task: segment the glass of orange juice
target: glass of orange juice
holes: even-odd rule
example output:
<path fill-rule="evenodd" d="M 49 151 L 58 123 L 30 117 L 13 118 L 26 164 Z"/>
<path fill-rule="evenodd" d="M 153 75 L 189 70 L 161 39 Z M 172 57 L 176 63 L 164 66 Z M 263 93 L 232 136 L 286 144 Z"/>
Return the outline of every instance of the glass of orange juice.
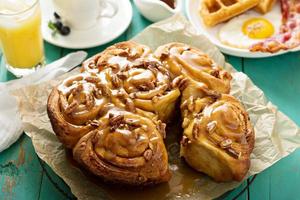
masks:
<path fill-rule="evenodd" d="M 0 0 L 0 44 L 5 58 L 6 64 L 7 69 L 17 76 L 23 76 L 34 72 L 37 68 L 42 66 L 44 61 L 44 56 L 43 41 L 41 31 L 41 13 L 39 4 L 39 0 Z"/>

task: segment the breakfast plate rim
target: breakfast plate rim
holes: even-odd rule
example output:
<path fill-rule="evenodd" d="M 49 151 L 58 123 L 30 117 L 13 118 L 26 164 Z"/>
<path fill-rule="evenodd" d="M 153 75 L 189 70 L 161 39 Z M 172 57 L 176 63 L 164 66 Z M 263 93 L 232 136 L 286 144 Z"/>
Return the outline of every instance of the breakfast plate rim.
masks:
<path fill-rule="evenodd" d="M 190 0 L 186 0 L 185 5 L 185 12 L 188 19 L 193 26 L 199 35 L 200 34 L 201 34 L 205 36 L 215 45 L 220 49 L 220 51 L 226 54 L 233 56 L 248 58 L 260 58 L 271 57 L 284 54 L 289 52 L 293 52 L 300 51 L 300 47 L 293 49 L 287 50 L 283 50 L 276 53 L 268 53 L 256 52 L 252 52 L 246 49 L 241 49 L 233 47 L 223 44 L 220 42 L 216 42 L 215 36 L 213 36 L 206 31 L 206 29 L 203 24 L 203 26 L 199 26 L 199 24 L 202 25 L 202 23 L 199 14 L 198 17 L 199 22 L 196 22 L 193 16 L 192 17 L 193 12 L 198 12 L 198 6 L 199 8 L 199 4 L 195 10 L 195 6 L 190 6 L 194 4 L 196 0 Z M 202 0 L 197 0 L 199 2 Z"/>

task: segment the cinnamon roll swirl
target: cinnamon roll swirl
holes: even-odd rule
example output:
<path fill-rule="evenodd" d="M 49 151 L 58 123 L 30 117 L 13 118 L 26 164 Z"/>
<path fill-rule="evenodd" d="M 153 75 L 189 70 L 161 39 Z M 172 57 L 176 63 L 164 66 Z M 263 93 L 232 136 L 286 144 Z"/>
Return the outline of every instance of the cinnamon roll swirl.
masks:
<path fill-rule="evenodd" d="M 149 47 L 130 41 L 125 41 L 127 42 L 121 42 L 111 46 L 106 49 L 102 52 L 88 59 L 84 62 L 83 63 L 82 67 L 82 71 L 87 71 L 93 73 L 97 73 L 102 71 L 103 69 L 110 68 L 117 72 L 119 71 L 124 67 L 131 64 L 131 63 L 143 58 L 145 58 L 151 56 L 151 51 Z"/>
<path fill-rule="evenodd" d="M 124 90 L 132 100 L 135 106 L 143 110 L 153 112 L 157 114 L 159 119 L 165 122 L 167 122 L 174 110 L 176 101 L 180 95 L 179 87 L 172 87 L 172 81 L 169 72 L 164 68 L 162 66 L 160 62 L 154 60 L 150 61 L 146 60 L 141 60 L 140 62 L 132 64 L 131 66 L 126 69 L 122 70 L 119 75 L 126 76 L 122 80 Z"/>
<path fill-rule="evenodd" d="M 79 74 L 63 81 L 58 87 L 53 89 L 48 99 L 48 105 L 47 110 L 54 131 L 58 137 L 68 148 L 72 148 L 83 135 L 98 126 L 97 117 L 102 115 L 107 108 L 109 100 L 105 93 L 99 77 L 95 75 L 92 76 L 88 74 Z"/>
<path fill-rule="evenodd" d="M 87 134 L 81 138 L 73 150 L 74 159 L 94 174 L 108 181 L 116 183 L 122 183 L 132 185 L 145 185 L 158 183 L 167 181 L 171 178 L 168 168 L 168 159 L 167 154 L 162 137 L 164 130 L 160 130 L 161 126 L 157 125 L 151 120 L 129 112 L 112 109 L 105 116 L 100 119 L 100 126 L 96 129 Z"/>
<path fill-rule="evenodd" d="M 131 110 L 134 107 L 157 114 L 159 119 L 165 122 L 168 121 L 174 110 L 176 101 L 180 95 L 180 90 L 176 87 L 172 87 L 172 78 L 168 70 L 163 67 L 161 62 L 151 56 L 149 48 L 132 42 L 122 42 L 110 47 L 100 54 L 88 60 L 83 64 L 83 68 L 90 72 L 92 71 L 90 66 L 96 66 L 98 75 L 99 73 L 101 77 L 108 77 L 104 79 L 109 79 L 111 83 L 109 86 L 111 88 L 123 98 L 123 104 L 130 104 Z"/>
<path fill-rule="evenodd" d="M 195 110 L 192 117 L 187 115 L 183 116 L 185 123 L 183 123 L 184 131 L 181 143 L 181 156 L 184 157 L 188 164 L 198 171 L 206 173 L 217 181 L 227 181 L 232 180 L 241 181 L 248 171 L 250 164 L 250 153 L 252 152 L 254 145 L 254 132 L 247 113 L 239 101 L 230 95 L 223 94 L 218 97 L 206 97 L 204 98 L 191 100 L 183 109 L 188 109 L 189 104 L 193 104 Z"/>
<path fill-rule="evenodd" d="M 161 46 L 155 51 L 154 55 L 163 62 L 164 65 L 173 75 L 178 76 L 182 74 L 199 82 L 201 82 L 207 85 L 209 89 L 222 93 L 229 93 L 230 89 L 230 85 L 231 75 L 215 63 L 209 56 L 198 49 L 185 44 L 179 43 L 171 43 Z"/>

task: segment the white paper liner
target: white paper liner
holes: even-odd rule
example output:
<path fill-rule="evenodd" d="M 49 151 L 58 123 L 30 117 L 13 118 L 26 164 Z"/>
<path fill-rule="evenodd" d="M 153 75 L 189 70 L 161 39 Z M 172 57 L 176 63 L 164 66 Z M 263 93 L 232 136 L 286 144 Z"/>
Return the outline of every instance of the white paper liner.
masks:
<path fill-rule="evenodd" d="M 269 167 L 279 160 L 293 152 L 300 144 L 300 131 L 297 125 L 269 102 L 262 91 L 252 83 L 250 79 L 245 74 L 235 71 L 232 66 L 226 63 L 224 57 L 217 48 L 210 43 L 204 36 L 197 35 L 189 23 L 180 15 L 175 15 L 167 20 L 154 24 L 147 28 L 137 36 L 133 40 L 149 46 L 153 49 L 169 42 L 181 42 L 189 44 L 198 48 L 210 55 L 220 66 L 224 66 L 228 71 L 232 72 L 233 79 L 231 83 L 232 87 L 231 94 L 238 98 L 245 106 L 249 114 L 255 130 L 256 137 L 254 150 L 251 156 L 251 166 L 247 176 L 248 177 L 260 172 Z M 46 162 L 70 187 L 74 195 L 79 199 L 108 199 L 106 192 L 99 186 L 91 182 L 80 170 L 75 167 L 67 160 L 63 145 L 61 144 L 53 133 L 46 111 L 46 102 L 51 89 L 69 74 L 59 78 L 59 79 L 38 85 L 25 88 L 14 91 L 13 94 L 18 98 L 24 129 L 31 138 L 35 149 L 40 158 Z M 167 197 L 169 199 L 207 199 L 215 198 L 236 187 L 241 183 L 234 182 L 222 183 L 217 183 L 199 173 L 202 178 L 192 186 L 188 193 L 183 195 L 179 191 Z"/>

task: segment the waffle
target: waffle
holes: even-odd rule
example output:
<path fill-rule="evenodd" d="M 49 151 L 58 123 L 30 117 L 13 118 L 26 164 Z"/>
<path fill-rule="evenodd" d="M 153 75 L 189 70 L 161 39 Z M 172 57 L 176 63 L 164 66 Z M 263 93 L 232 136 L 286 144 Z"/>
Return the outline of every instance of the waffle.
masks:
<path fill-rule="evenodd" d="M 200 15 L 201 15 L 206 26 L 213 26 L 220 23 L 230 19 L 233 17 L 238 15 L 254 7 L 259 4 L 260 0 L 202 0 L 201 2 Z"/>
<path fill-rule="evenodd" d="M 255 8 L 257 11 L 263 14 L 264 14 L 270 11 L 276 0 L 260 0 L 260 2 Z"/>

